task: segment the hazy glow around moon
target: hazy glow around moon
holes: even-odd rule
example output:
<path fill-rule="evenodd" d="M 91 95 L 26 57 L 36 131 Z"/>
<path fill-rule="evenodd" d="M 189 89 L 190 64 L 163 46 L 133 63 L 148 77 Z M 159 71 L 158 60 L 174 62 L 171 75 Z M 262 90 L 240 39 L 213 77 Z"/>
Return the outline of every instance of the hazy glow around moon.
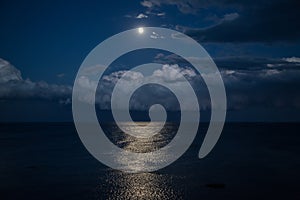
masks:
<path fill-rule="evenodd" d="M 144 28 L 143 27 L 139 27 L 138 30 L 139 34 L 142 34 L 144 32 Z"/>

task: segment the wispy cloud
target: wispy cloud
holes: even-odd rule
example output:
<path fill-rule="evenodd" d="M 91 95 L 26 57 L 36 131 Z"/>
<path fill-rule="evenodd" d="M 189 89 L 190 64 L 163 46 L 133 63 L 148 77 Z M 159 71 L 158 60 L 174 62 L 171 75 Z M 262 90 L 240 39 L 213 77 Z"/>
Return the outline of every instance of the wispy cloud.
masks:
<path fill-rule="evenodd" d="M 150 1 L 145 0 L 141 2 L 141 5 L 148 8 L 151 8 L 155 5 Z"/>
<path fill-rule="evenodd" d="M 195 14 L 199 11 L 197 10 L 202 7 L 203 2 L 200 2 L 196 0 L 145 0 L 141 2 L 141 5 L 149 9 L 153 9 L 159 7 L 163 5 L 172 5 L 177 7 L 180 12 L 187 14 Z"/>
<path fill-rule="evenodd" d="M 224 15 L 224 17 L 220 20 L 223 21 L 232 21 L 238 18 L 239 16 L 239 14 L 235 12 L 233 13 L 229 13 Z"/>
<path fill-rule="evenodd" d="M 135 17 L 138 19 L 147 18 L 148 18 L 148 16 L 142 13 L 141 13 Z"/>
<path fill-rule="evenodd" d="M 290 57 L 288 58 L 284 58 L 281 60 L 287 61 L 285 62 L 296 63 L 300 63 L 300 58 L 298 57 Z"/>
<path fill-rule="evenodd" d="M 248 1 L 238 1 L 214 0 L 210 1 L 194 0 L 147 0 L 140 3 L 149 10 L 167 11 L 166 6 L 176 6 L 179 11 L 183 14 L 191 14 L 199 16 L 199 20 L 204 17 L 200 14 L 202 9 L 208 12 L 206 15 L 212 14 L 216 21 L 213 25 L 209 25 L 205 28 L 201 27 L 186 27 L 190 24 L 178 24 L 183 28 L 182 31 L 199 41 L 206 42 L 269 42 L 276 42 L 299 41 L 300 35 L 300 21 L 298 20 L 300 17 L 300 12 L 298 11 L 299 1 L 295 0 L 286 1 L 284 0 L 275 0 L 268 4 L 263 3 L 259 1 L 252 2 Z M 222 16 L 216 16 L 216 8 L 225 11 L 231 10 L 233 11 Z"/>

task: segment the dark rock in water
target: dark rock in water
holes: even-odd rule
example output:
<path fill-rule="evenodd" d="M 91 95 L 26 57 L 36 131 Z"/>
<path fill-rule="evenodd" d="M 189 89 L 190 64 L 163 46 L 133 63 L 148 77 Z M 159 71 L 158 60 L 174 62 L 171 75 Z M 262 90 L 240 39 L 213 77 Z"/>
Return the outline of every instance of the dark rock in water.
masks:
<path fill-rule="evenodd" d="M 225 188 L 225 184 L 219 183 L 213 183 L 211 184 L 206 184 L 205 186 L 209 188 L 220 189 L 221 189 Z"/>

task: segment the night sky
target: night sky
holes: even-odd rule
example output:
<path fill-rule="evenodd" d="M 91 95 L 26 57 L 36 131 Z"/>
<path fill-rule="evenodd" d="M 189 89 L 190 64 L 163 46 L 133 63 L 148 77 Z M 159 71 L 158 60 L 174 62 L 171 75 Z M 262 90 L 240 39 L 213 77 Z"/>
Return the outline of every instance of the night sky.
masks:
<path fill-rule="evenodd" d="M 150 26 L 170 28 L 184 33 L 196 40 L 202 45 L 215 61 L 222 75 L 227 93 L 228 110 L 227 121 L 300 121 L 300 32 L 300 2 L 296 0 L 252 1 L 246 0 L 237 2 L 229 0 L 170 0 L 110 1 L 1 1 L 0 26 L 0 121 L 72 121 L 71 104 L 71 96 L 73 83 L 77 72 L 83 60 L 92 49 L 107 38 L 120 32 L 133 28 Z M 179 65 L 183 61 L 174 55 L 170 55 L 160 52 L 147 52 L 135 59 L 168 61 Z M 107 73 L 107 77 L 112 77 L 123 68 L 116 64 L 113 72 Z M 127 59 L 124 65 L 130 65 L 133 59 Z M 203 106 L 203 112 L 209 112 L 209 106 Z M 197 91 L 197 82 L 193 83 Z"/>

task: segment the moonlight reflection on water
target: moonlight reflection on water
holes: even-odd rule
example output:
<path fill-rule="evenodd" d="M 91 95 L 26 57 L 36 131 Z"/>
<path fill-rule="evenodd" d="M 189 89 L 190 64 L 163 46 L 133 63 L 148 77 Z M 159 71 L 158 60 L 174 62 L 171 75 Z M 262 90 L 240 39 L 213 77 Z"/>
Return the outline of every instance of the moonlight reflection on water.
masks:
<path fill-rule="evenodd" d="M 183 190 L 179 188 L 174 188 L 174 179 L 180 180 L 180 178 L 166 175 L 162 174 L 150 173 L 143 173 L 131 174 L 120 172 L 113 171 L 107 174 L 107 176 L 100 186 L 99 185 L 98 190 L 99 194 L 102 198 L 104 194 L 107 195 L 108 199 L 183 199 Z"/>
<path fill-rule="evenodd" d="M 166 123 L 163 128 L 160 132 L 154 135 L 151 133 L 157 128 L 154 126 L 161 126 L 161 122 L 154 123 L 153 127 L 148 127 L 148 130 L 143 127 L 149 123 L 145 122 L 135 122 L 140 126 L 131 126 L 132 123 L 122 123 L 123 130 L 124 128 L 128 134 L 124 133 L 120 130 L 116 124 L 107 124 L 102 127 L 108 138 L 117 146 L 126 150 L 138 153 L 142 153 L 151 152 L 159 149 L 165 146 L 173 139 L 176 134 L 178 129 L 178 125 L 173 123 Z M 137 138 L 131 135 L 130 135 L 133 131 L 136 136 L 138 134 L 142 136 L 141 138 Z"/>
<path fill-rule="evenodd" d="M 183 191 L 179 188 L 174 188 L 174 180 L 176 179 L 180 180 L 180 178 L 163 174 L 151 173 L 126 173 L 114 170 L 111 170 L 106 176 L 100 179 L 103 179 L 97 191 L 102 192 L 99 195 L 103 197 L 103 194 L 107 194 L 107 198 L 112 199 L 183 199 L 182 195 Z M 113 125 L 103 126 L 107 136 L 114 144 L 126 150 L 140 153 L 151 152 L 163 147 L 171 141 L 176 134 L 178 127 L 177 125 L 170 123 L 166 123 L 161 131 L 154 135 L 150 134 L 155 127 L 149 127 L 147 130 L 143 128 L 149 123 L 142 122 L 138 122 L 138 126 L 133 126 L 129 123 L 124 123 L 123 127 L 128 134 L 123 133 L 118 127 L 117 125 Z M 128 163 L 127 159 L 119 155 L 112 154 L 119 163 Z M 129 134 L 132 132 L 143 135 L 143 138 L 137 138 Z M 131 167 L 143 167 L 143 161 L 139 162 L 137 161 L 136 165 Z M 158 159 L 164 159 L 164 155 L 161 155 Z M 148 130 L 149 132 L 150 137 L 147 136 Z M 160 126 L 159 121 L 156 126 Z"/>

